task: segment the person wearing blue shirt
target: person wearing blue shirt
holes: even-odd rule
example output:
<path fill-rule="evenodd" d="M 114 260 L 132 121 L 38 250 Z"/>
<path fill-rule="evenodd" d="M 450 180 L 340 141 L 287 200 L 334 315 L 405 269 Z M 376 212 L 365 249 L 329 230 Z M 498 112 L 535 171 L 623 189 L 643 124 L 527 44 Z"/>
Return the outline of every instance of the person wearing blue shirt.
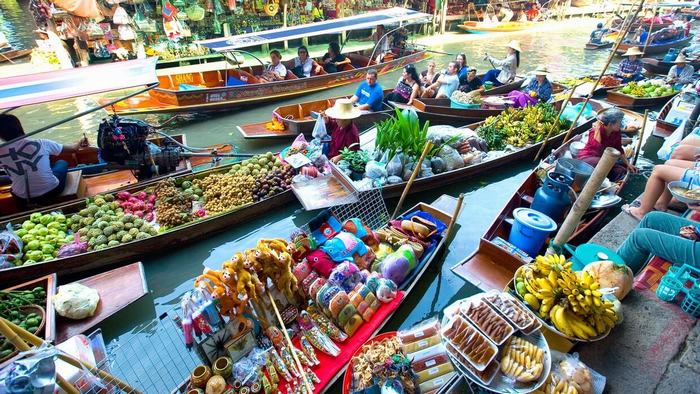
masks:
<path fill-rule="evenodd" d="M 552 94 L 552 87 L 551 82 L 547 79 L 547 75 L 548 71 L 546 66 L 539 66 L 533 73 L 534 76 L 524 90 L 524 92 L 529 94 L 532 97 L 537 98 L 541 102 L 547 102 L 551 98 Z"/>
<path fill-rule="evenodd" d="M 366 76 L 366 80 L 359 85 L 355 93 L 351 98 L 351 100 L 360 110 L 376 112 L 382 110 L 383 91 L 382 87 L 377 82 L 377 71 L 374 69 L 369 69 Z"/>
<path fill-rule="evenodd" d="M 467 58 L 465 54 L 461 53 L 456 55 L 455 61 L 457 64 L 458 69 L 457 74 L 460 79 L 465 79 L 467 76 L 469 69 L 467 62 Z"/>
<path fill-rule="evenodd" d="M 605 35 L 609 30 L 604 28 L 604 27 L 603 23 L 598 23 L 597 26 L 596 30 L 593 31 L 590 35 L 590 37 L 589 42 L 595 44 L 603 44 L 603 38 Z"/>

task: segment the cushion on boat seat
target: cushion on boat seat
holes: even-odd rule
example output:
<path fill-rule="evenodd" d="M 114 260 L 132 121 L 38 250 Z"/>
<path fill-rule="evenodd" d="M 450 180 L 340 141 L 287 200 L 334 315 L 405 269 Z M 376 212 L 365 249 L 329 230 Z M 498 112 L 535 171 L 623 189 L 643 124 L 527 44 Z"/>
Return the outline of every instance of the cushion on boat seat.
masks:
<path fill-rule="evenodd" d="M 246 82 L 244 82 L 238 78 L 234 76 L 229 76 L 226 82 L 226 86 L 235 86 L 246 85 Z"/>
<path fill-rule="evenodd" d="M 85 196 L 86 188 L 86 184 L 82 178 L 82 170 L 75 170 L 67 173 L 66 178 L 65 185 L 64 189 L 57 199 L 60 201 L 66 201 L 79 198 L 83 198 Z"/>
<path fill-rule="evenodd" d="M 172 79 L 170 75 L 165 75 L 167 76 L 158 76 L 159 85 L 158 88 L 165 89 L 173 89 L 173 84 Z"/>

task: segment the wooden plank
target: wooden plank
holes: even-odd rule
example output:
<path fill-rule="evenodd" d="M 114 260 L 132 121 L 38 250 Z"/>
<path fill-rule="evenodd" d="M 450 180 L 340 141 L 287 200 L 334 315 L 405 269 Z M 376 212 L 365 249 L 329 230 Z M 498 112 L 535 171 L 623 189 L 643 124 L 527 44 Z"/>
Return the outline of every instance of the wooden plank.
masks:
<path fill-rule="evenodd" d="M 55 329 L 55 318 L 54 309 L 52 301 L 52 297 L 56 294 L 56 285 L 57 279 L 56 274 L 51 274 L 4 289 L 5 291 L 16 290 L 31 290 L 36 287 L 44 287 L 46 294 L 46 305 L 40 305 L 45 309 L 46 315 L 46 321 L 43 338 L 49 341 L 54 340 L 56 332 Z"/>
<path fill-rule="evenodd" d="M 132 264 L 105 272 L 77 281 L 79 283 L 98 291 L 100 300 L 94 315 L 83 320 L 73 320 L 57 316 L 57 325 L 56 342 L 60 343 L 76 335 L 86 332 L 148 293 L 148 288 L 146 282 L 142 262 Z"/>
<path fill-rule="evenodd" d="M 289 130 L 284 130 L 278 131 L 268 130 L 265 126 L 266 122 L 260 122 L 258 123 L 253 123 L 245 125 L 240 125 L 236 126 L 237 130 L 240 132 L 243 137 L 247 139 L 270 138 L 293 138 L 297 136 L 297 133 Z"/>

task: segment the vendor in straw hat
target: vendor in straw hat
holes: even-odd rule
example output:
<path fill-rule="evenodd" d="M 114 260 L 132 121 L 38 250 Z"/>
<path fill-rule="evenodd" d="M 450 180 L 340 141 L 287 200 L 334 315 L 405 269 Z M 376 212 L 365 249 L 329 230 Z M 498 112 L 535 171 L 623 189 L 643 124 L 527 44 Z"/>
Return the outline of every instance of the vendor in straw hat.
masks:
<path fill-rule="evenodd" d="M 598 163 L 607 147 L 611 147 L 622 153 L 624 150 L 622 146 L 622 132 L 634 132 L 638 129 L 634 126 L 627 127 L 623 130 L 622 124 L 624 117 L 624 113 L 616 108 L 609 108 L 599 112 L 597 116 L 597 120 L 588 134 L 585 146 L 578 153 L 577 159 L 581 160 L 595 167 Z M 618 162 L 613 167 L 607 177 L 612 181 L 616 181 L 623 178 L 628 171 L 636 173 L 638 169 L 628 162 L 624 154 L 622 154 Z"/>
<path fill-rule="evenodd" d="M 551 83 L 547 78 L 548 71 L 546 66 L 539 65 L 531 74 L 532 75 L 525 87 L 520 91 L 513 91 L 508 94 L 508 98 L 514 102 L 514 108 L 520 108 L 535 104 L 539 102 L 546 102 L 552 97 L 552 87 Z"/>
<path fill-rule="evenodd" d="M 670 70 L 666 78 L 666 81 L 671 84 L 679 84 L 684 85 L 693 81 L 694 68 L 690 65 L 687 64 L 685 55 L 679 54 L 675 60 L 673 65 Z"/>
<path fill-rule="evenodd" d="M 361 111 L 355 107 L 350 99 L 337 99 L 332 108 L 326 110 L 322 115 L 325 122 L 327 133 L 330 135 L 331 139 L 327 156 L 335 162 L 339 159 L 340 152 L 345 148 L 356 151 L 359 150 L 359 143 L 360 141 L 358 129 L 353 120 L 361 115 Z"/>
<path fill-rule="evenodd" d="M 643 70 L 643 64 L 638 57 L 644 53 L 637 47 L 631 47 L 621 56 L 626 57 L 619 64 L 615 76 L 622 79 L 624 84 L 631 81 L 638 81 L 644 79 L 642 74 Z"/>
<path fill-rule="evenodd" d="M 485 75 L 483 79 L 484 82 L 488 81 L 492 82 L 494 86 L 499 86 L 510 83 L 515 79 L 517 70 L 519 66 L 521 49 L 518 41 L 514 40 L 508 43 L 507 48 L 507 56 L 502 60 L 496 59 L 486 53 L 485 56 L 485 60 L 489 60 L 495 68 L 488 71 Z"/>

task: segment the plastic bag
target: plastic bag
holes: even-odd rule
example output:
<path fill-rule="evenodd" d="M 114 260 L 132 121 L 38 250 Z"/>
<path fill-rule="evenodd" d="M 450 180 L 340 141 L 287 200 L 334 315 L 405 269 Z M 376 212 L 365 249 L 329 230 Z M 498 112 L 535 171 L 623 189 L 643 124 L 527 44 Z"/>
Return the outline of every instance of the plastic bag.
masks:
<path fill-rule="evenodd" d="M 99 296 L 98 291 L 78 283 L 71 283 L 71 284 L 60 286 L 57 294 L 53 297 L 53 302 L 56 312 L 61 316 L 77 320 L 86 318 L 93 315 L 99 302 Z"/>
<path fill-rule="evenodd" d="M 387 177 L 387 171 L 384 164 L 373 160 L 371 160 L 366 164 L 365 173 L 365 177 L 372 179 L 378 179 Z"/>
<path fill-rule="evenodd" d="M 395 176 L 401 176 L 403 168 L 402 160 L 403 154 L 398 152 L 386 165 L 386 172 L 388 177 Z"/>
<path fill-rule="evenodd" d="M 575 105 L 567 105 L 562 114 L 560 118 L 562 120 L 566 120 L 572 122 L 575 120 L 584 103 L 582 102 Z M 585 122 L 593 114 L 593 110 L 591 104 L 587 103 L 580 117 L 578 122 L 580 123 Z"/>
<path fill-rule="evenodd" d="M 397 184 L 403 182 L 403 179 L 399 176 L 394 175 L 387 177 L 387 183 L 390 184 Z"/>
<path fill-rule="evenodd" d="M 424 160 L 421 165 L 421 168 L 418 177 L 421 178 L 429 177 L 434 175 L 431 165 L 431 161 L 427 160 Z"/>
<path fill-rule="evenodd" d="M 88 243 L 80 240 L 80 234 L 75 232 L 75 238 L 72 242 L 65 244 L 61 246 L 58 252 L 58 258 L 73 256 L 78 254 L 87 252 L 88 248 Z"/>
<path fill-rule="evenodd" d="M 325 122 L 322 116 L 318 116 L 315 123 L 312 133 L 312 137 L 315 139 L 319 139 L 319 140 L 327 136 L 328 134 L 326 129 Z"/>
<path fill-rule="evenodd" d="M 563 359 L 558 365 L 560 375 L 569 382 L 573 382 L 577 387 L 578 394 L 594 394 L 594 387 L 593 378 L 590 370 L 584 363 L 580 361 L 577 353 L 572 354 L 565 354 Z"/>
<path fill-rule="evenodd" d="M 456 169 L 464 167 L 464 161 L 457 150 L 449 146 L 445 145 L 440 150 L 437 155 L 439 157 L 445 162 L 445 167 L 446 171 L 450 171 Z"/>
<path fill-rule="evenodd" d="M 14 266 L 16 261 L 21 260 L 21 253 L 23 249 L 23 243 L 21 239 L 13 230 L 10 223 L 8 223 L 5 230 L 0 233 L 0 268 L 10 268 Z"/>
<path fill-rule="evenodd" d="M 661 160 L 668 160 L 675 149 L 683 139 L 683 131 L 684 133 L 685 122 L 682 122 L 680 126 L 669 136 L 665 140 L 663 144 L 657 152 L 657 157 Z M 695 134 L 695 129 L 692 133 Z"/>

